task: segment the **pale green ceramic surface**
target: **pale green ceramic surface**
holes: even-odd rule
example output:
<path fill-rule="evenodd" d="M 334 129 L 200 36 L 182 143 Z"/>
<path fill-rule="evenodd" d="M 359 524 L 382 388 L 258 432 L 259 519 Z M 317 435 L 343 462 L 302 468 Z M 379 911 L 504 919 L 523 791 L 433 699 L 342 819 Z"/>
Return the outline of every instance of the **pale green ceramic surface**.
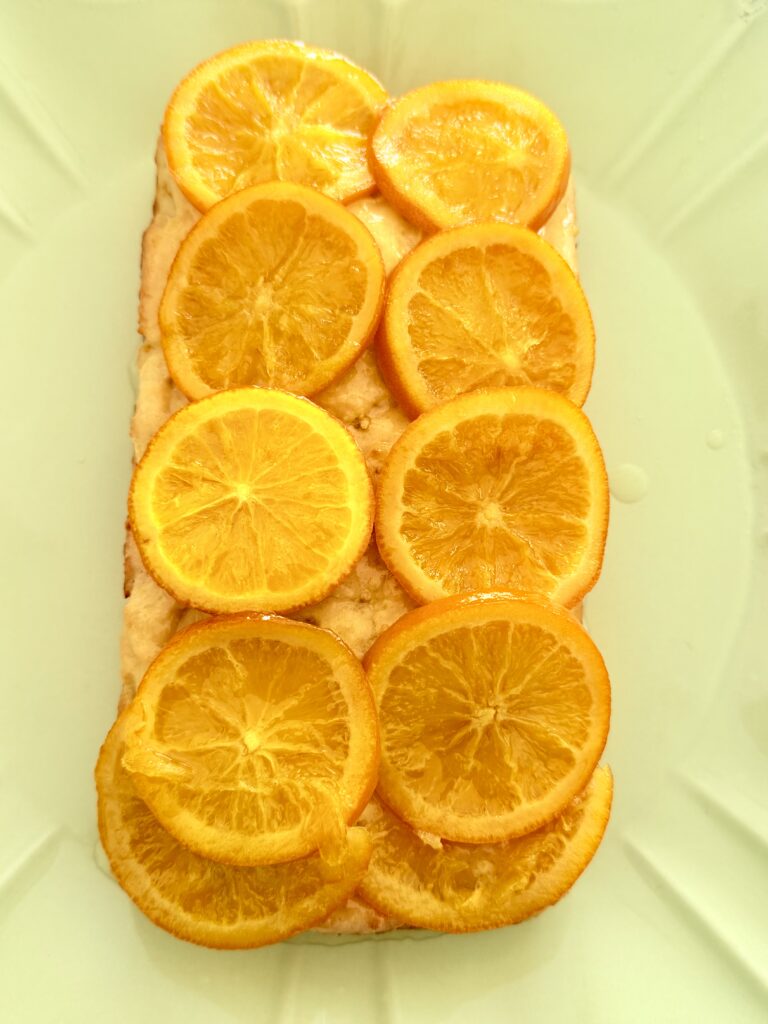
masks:
<path fill-rule="evenodd" d="M 136 1021 L 425 1024 L 429 1022 L 764 1022 L 768 1017 L 768 635 L 768 4 L 763 0 L 428 0 L 344 2 L 0 0 L 0 328 L 4 396 L 2 537 L 3 659 L 0 717 L 0 1019 L 6 1024 L 81 1024 Z M 145 921 L 98 865 L 91 770 L 117 698 L 123 523 L 128 476 L 139 244 L 153 194 L 152 152 L 163 106 L 175 81 L 198 60 L 234 42 L 260 36 L 288 36 L 338 48 L 376 72 L 393 92 L 439 77 L 472 76 L 506 79 L 540 94 L 563 117 L 573 143 L 581 225 L 583 276 L 598 328 L 598 367 L 588 408 L 603 442 L 615 492 L 604 577 L 587 603 L 587 621 L 613 673 L 614 713 L 608 756 L 616 774 L 616 806 L 604 845 L 586 875 L 561 905 L 523 926 L 479 936 L 383 940 L 333 946 L 304 942 L 249 953 L 219 954 L 178 943 Z"/>

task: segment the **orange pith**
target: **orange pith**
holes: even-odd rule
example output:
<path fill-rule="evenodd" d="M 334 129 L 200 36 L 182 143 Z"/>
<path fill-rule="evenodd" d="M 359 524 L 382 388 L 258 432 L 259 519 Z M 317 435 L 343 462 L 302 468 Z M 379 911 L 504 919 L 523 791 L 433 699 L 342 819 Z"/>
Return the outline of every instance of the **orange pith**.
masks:
<path fill-rule="evenodd" d="M 478 224 L 439 233 L 423 242 L 401 262 L 389 284 L 377 355 L 386 379 L 401 405 L 413 416 L 459 394 L 483 387 L 530 384 L 556 390 L 581 406 L 589 389 L 594 359 L 594 331 L 588 304 L 575 275 L 555 250 L 533 232 L 517 226 L 502 224 Z"/>
<path fill-rule="evenodd" d="M 275 182 L 242 190 L 208 210 L 183 242 L 172 266 L 159 313 L 165 359 L 176 384 L 189 398 L 197 399 L 219 389 L 247 385 L 272 386 L 308 396 L 329 385 L 357 358 L 373 334 L 383 302 L 384 268 L 378 248 L 367 228 L 341 205 L 311 189 L 290 183 Z"/>
<path fill-rule="evenodd" d="M 378 788 L 380 797 L 414 828 L 458 842 L 494 843 L 533 830 L 555 817 L 587 782 L 604 747 L 610 719 L 610 684 L 603 660 L 587 633 L 567 611 L 502 595 L 476 595 L 442 600 L 407 613 L 376 641 L 364 660 L 378 709 L 381 737 L 381 760 Z"/>
<path fill-rule="evenodd" d="M 371 192 L 373 185 L 366 154 L 368 136 L 388 95 L 372 76 L 336 53 L 285 40 L 259 40 L 226 50 L 195 68 L 178 86 L 167 108 L 162 132 L 170 167 L 185 196 L 202 211 L 236 190 L 273 180 L 291 181 L 318 189 L 335 199 L 346 200 Z"/>

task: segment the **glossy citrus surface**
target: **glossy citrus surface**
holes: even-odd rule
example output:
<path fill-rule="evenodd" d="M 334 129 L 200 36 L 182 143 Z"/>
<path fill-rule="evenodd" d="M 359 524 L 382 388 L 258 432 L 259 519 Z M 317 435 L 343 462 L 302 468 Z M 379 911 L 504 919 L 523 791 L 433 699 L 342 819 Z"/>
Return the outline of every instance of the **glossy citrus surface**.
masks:
<path fill-rule="evenodd" d="M 564 397 L 539 387 L 481 389 L 436 406 L 413 422 L 393 446 L 378 482 L 376 532 L 379 551 L 392 572 L 415 599 L 424 602 L 453 594 L 505 589 L 521 596 L 546 598 L 567 606 L 575 605 L 596 582 L 602 562 L 608 518 L 608 487 L 603 457 L 592 427 L 583 413 Z"/>
<path fill-rule="evenodd" d="M 134 902 L 156 924 L 186 941 L 219 948 L 247 948 L 277 942 L 313 925 L 346 901 L 361 880 L 370 857 L 371 841 L 365 829 L 348 829 L 343 851 L 332 866 L 316 855 L 290 864 L 245 868 L 231 867 L 202 858 L 176 841 L 158 822 L 137 793 L 130 776 L 122 764 L 124 715 L 105 738 L 96 769 L 100 837 L 115 877 Z"/>
<path fill-rule="evenodd" d="M 285 40 L 257 40 L 225 51 L 196 67 L 177 87 L 166 110 L 163 137 L 169 164 L 178 184 L 193 204 L 203 211 L 226 196 L 248 186 L 274 180 L 291 181 L 313 187 L 336 199 L 347 200 L 371 191 L 374 183 L 367 162 L 368 137 L 388 96 L 376 79 L 337 53 Z"/>
<path fill-rule="evenodd" d="M 532 231 L 508 224 L 484 223 L 439 233 L 422 243 L 400 263 L 389 285 L 378 353 L 379 362 L 391 389 L 412 416 L 465 392 L 492 386 L 530 384 L 551 389 L 582 405 L 589 389 L 594 359 L 594 330 L 587 301 L 575 275 L 556 250 Z"/>
<path fill-rule="evenodd" d="M 236 616 L 210 620 L 179 633 L 150 666 L 125 717 L 125 765 L 132 773 L 136 787 L 163 825 L 187 846 L 210 858 L 243 865 L 279 862 L 298 858 L 320 847 L 331 857 L 347 823 L 353 823 L 375 786 L 379 754 L 377 722 L 372 696 L 357 657 L 331 632 L 280 617 Z"/>
<path fill-rule="evenodd" d="M 263 388 L 240 388 L 220 392 L 180 409 L 155 435 L 134 473 L 129 502 L 131 527 L 148 570 L 162 586 L 181 601 L 210 612 L 289 610 L 320 599 L 349 571 L 369 543 L 372 517 L 372 488 L 362 455 L 344 427 L 312 402 L 280 391 Z"/>
<path fill-rule="evenodd" d="M 426 842 L 375 799 L 368 807 L 363 820 L 373 836 L 374 850 L 369 869 L 360 885 L 361 894 L 380 911 L 416 927 L 449 932 L 474 931 L 517 923 L 555 903 L 567 892 L 591 860 L 604 834 L 610 812 L 613 782 L 609 768 L 599 767 L 586 788 L 554 820 L 535 832 L 504 842 L 485 845 Z"/>
<path fill-rule="evenodd" d="M 382 799 L 414 828 L 459 842 L 495 842 L 533 830 L 554 817 L 585 786 L 605 745 L 610 719 L 610 683 L 602 657 L 583 627 L 566 610 L 500 595 L 476 595 L 435 602 L 404 615 L 376 641 L 364 660 L 378 709 L 381 735 L 381 761 L 378 790 Z"/>

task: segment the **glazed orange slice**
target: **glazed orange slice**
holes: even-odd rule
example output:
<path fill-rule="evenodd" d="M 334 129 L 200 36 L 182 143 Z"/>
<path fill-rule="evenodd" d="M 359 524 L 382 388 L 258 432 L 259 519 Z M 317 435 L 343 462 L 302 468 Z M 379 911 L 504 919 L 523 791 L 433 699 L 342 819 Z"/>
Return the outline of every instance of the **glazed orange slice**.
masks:
<path fill-rule="evenodd" d="M 346 825 L 355 821 L 374 789 L 378 762 L 378 733 L 373 698 L 358 659 L 334 634 L 307 624 L 277 617 L 239 616 L 208 620 L 179 633 L 151 665 L 124 717 L 124 765 L 132 774 L 133 784 L 164 827 L 189 849 L 213 859 L 242 866 L 295 860 L 319 848 L 331 858 L 346 836 Z"/>
<path fill-rule="evenodd" d="M 589 864 L 602 839 L 610 813 L 613 785 L 609 768 L 599 767 L 585 789 L 551 822 L 530 834 L 503 842 L 480 846 L 436 841 L 427 843 L 376 799 L 369 805 L 362 819 L 373 836 L 374 848 L 370 866 L 362 881 L 359 891 L 379 912 L 396 918 L 412 926 L 446 932 L 469 932 L 517 923 L 554 904 L 567 892 Z"/>
<path fill-rule="evenodd" d="M 481 387 L 530 384 L 555 390 L 580 406 L 588 394 L 594 360 L 594 329 L 586 298 L 573 272 L 556 250 L 529 229 L 499 223 L 485 223 L 438 233 L 417 247 L 399 265 L 390 282 L 377 357 L 386 381 L 400 403 L 413 416 L 446 400 Z"/>
<path fill-rule="evenodd" d="M 408 92 L 386 109 L 371 139 L 372 167 L 377 184 L 386 198 L 418 226 L 432 231 L 480 221 L 499 220 L 538 228 L 548 219 L 565 191 L 570 167 L 569 149 L 565 132 L 555 115 L 540 101 L 524 91 L 502 83 L 473 80 L 437 82 Z"/>
<path fill-rule="evenodd" d="M 310 396 L 330 384 L 353 363 L 373 335 L 383 303 L 384 269 L 378 246 L 360 220 L 338 203 L 305 186 L 276 182 L 243 190 L 222 201 L 205 214 L 182 243 L 171 270 L 158 314 L 166 362 L 177 386 L 188 397 L 195 400 L 217 390 L 244 385 L 271 386 Z"/>
<path fill-rule="evenodd" d="M 129 500 L 130 525 L 147 569 L 161 586 L 183 603 L 214 613 L 245 611 L 285 611 L 321 600 L 351 569 L 368 545 L 372 523 L 372 489 L 363 456 L 342 424 L 308 400 L 267 388 L 239 388 L 219 392 L 185 407 L 172 416 L 154 436 L 134 473 Z"/>
<path fill-rule="evenodd" d="M 459 842 L 479 843 L 496 842 L 532 831 L 559 814 L 590 778 L 606 741 L 610 717 L 610 683 L 600 653 L 581 625 L 565 610 L 499 595 L 475 595 L 439 601 L 406 614 L 377 639 L 364 660 L 378 709 L 381 735 L 381 760 L 378 788 L 380 797 L 413 828 Z"/>
<path fill-rule="evenodd" d="M 608 488 L 604 462 L 597 439 L 585 414 L 563 396 L 539 387 L 509 387 L 475 391 L 439 405 L 412 422 L 392 448 L 379 479 L 376 516 L 376 534 L 379 551 L 392 572 L 410 594 L 421 603 L 454 594 L 504 589 L 524 597 L 541 597 L 573 607 L 596 582 L 602 562 L 608 519 Z"/>
<path fill-rule="evenodd" d="M 259 40 L 231 48 L 200 64 L 177 86 L 166 111 L 162 134 L 170 168 L 182 191 L 198 209 L 205 210 L 234 191 L 273 180 L 291 181 L 315 188 L 336 199 L 347 200 L 371 192 L 374 186 L 367 160 L 368 139 L 388 95 L 371 75 L 336 53 L 285 40 Z"/>
<path fill-rule="evenodd" d="M 231 867 L 200 857 L 176 841 L 158 822 L 136 791 L 131 777 L 123 766 L 125 714 L 110 730 L 101 751 L 96 768 L 100 838 L 114 875 L 127 894 L 156 925 L 189 942 L 222 949 L 249 948 L 277 942 L 313 926 L 346 902 L 362 879 L 371 854 L 371 839 L 363 828 L 348 829 L 340 856 L 332 866 L 316 855 L 287 864 L 246 868 Z"/>

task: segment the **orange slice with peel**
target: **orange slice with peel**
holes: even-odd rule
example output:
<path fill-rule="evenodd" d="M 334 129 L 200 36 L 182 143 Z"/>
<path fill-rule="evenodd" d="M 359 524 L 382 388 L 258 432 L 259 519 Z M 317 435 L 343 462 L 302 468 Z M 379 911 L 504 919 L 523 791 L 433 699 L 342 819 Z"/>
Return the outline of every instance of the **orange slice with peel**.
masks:
<path fill-rule="evenodd" d="M 379 637 L 366 656 L 365 663 L 378 708 L 381 737 L 381 757 L 378 792 L 382 799 L 413 828 L 458 842 L 492 843 L 530 832 L 558 815 L 590 778 L 605 745 L 610 721 L 610 683 L 602 657 L 583 627 L 566 610 L 500 595 L 472 595 L 439 601 L 406 614 Z"/>
<path fill-rule="evenodd" d="M 387 98 L 385 90 L 370 74 L 336 53 L 285 40 L 257 40 L 227 50 L 200 64 L 180 82 L 169 103 L 163 125 L 163 138 L 171 171 L 186 197 L 201 211 L 235 191 L 271 180 L 291 181 L 313 187 L 336 199 L 347 200 L 371 192 L 374 186 L 366 156 L 369 135 Z"/>
<path fill-rule="evenodd" d="M 362 827 L 347 830 L 342 853 L 332 866 L 316 855 L 289 864 L 244 868 L 233 867 L 202 858 L 176 841 L 158 822 L 138 794 L 123 764 L 125 713 L 111 729 L 101 750 L 96 769 L 99 829 L 101 841 L 117 881 L 139 908 L 158 926 L 189 942 L 222 949 L 250 948 L 278 942 L 317 923 L 345 903 L 361 880 L 371 854 L 371 839 Z"/>
<path fill-rule="evenodd" d="M 363 223 L 340 204 L 311 189 L 290 183 L 276 182 L 243 190 L 218 203 L 201 218 L 181 245 L 170 272 L 159 313 L 164 354 L 173 380 L 185 395 L 193 400 L 224 388 L 249 385 L 271 386 L 310 396 L 330 384 L 349 367 L 372 337 L 383 304 L 384 269 L 379 249 Z"/>
<path fill-rule="evenodd" d="M 412 926 L 444 932 L 469 932 L 515 924 L 556 903 L 571 887 L 586 868 L 601 842 L 610 814 L 613 784 L 610 768 L 599 767 L 584 790 L 556 818 L 535 832 L 501 843 L 474 845 L 445 842 L 429 845 L 376 799 L 370 803 L 362 819 L 373 836 L 374 846 L 370 866 L 360 885 L 360 892 L 381 914 L 390 915 Z"/>
<path fill-rule="evenodd" d="M 390 570 L 414 599 L 423 603 L 453 594 L 503 589 L 525 597 L 541 597 L 573 607 L 596 582 L 602 563 L 608 519 L 608 485 L 601 449 L 586 415 L 563 396 L 542 388 L 510 387 L 475 391 L 439 405 L 412 422 L 392 448 L 379 479 L 376 516 L 376 535 L 379 551 Z"/>
<path fill-rule="evenodd" d="M 157 582 L 181 602 L 213 613 L 247 611 L 285 611 L 321 600 L 352 567 L 368 545 L 372 522 L 372 488 L 363 457 L 344 426 L 310 401 L 274 389 L 240 388 L 219 392 L 179 410 L 156 433 L 134 473 L 129 500 L 130 523 L 145 565 Z"/>
<path fill-rule="evenodd" d="M 344 852 L 347 823 L 354 823 L 374 789 L 379 755 L 377 721 L 372 695 L 357 657 L 332 633 L 307 624 L 277 617 L 233 616 L 202 622 L 178 634 L 151 665 L 124 717 L 124 763 L 140 796 L 174 838 L 203 856 L 231 864 L 252 865 L 290 861 L 320 848 L 328 860 Z"/>
<path fill-rule="evenodd" d="M 489 386 L 535 385 L 557 391 L 581 406 L 589 390 L 594 360 L 594 329 L 587 300 L 572 270 L 553 247 L 527 228 L 499 223 L 483 223 L 438 233 L 419 245 L 399 265 L 390 281 L 377 356 L 383 375 L 399 402 L 413 416 L 459 394 Z"/>
<path fill-rule="evenodd" d="M 444 229 L 479 221 L 500 220 L 538 228 L 548 219 L 565 191 L 570 167 L 568 142 L 562 124 L 542 102 L 524 91 L 502 83 L 477 80 L 453 80 L 433 83 L 405 94 L 386 109 L 371 138 L 371 165 L 376 182 L 384 196 L 408 218 L 426 230 Z"/>

